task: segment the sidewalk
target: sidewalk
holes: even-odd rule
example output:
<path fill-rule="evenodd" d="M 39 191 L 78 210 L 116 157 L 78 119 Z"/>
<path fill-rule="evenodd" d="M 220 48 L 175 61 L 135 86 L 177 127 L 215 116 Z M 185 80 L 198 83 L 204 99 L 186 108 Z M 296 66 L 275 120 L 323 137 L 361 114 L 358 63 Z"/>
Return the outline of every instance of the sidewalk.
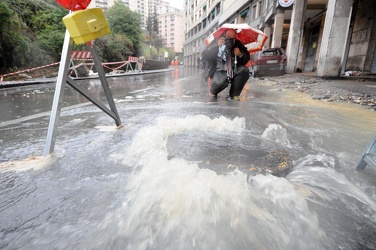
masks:
<path fill-rule="evenodd" d="M 282 76 L 270 77 L 263 78 L 273 81 L 283 89 L 293 89 L 297 91 L 306 93 L 312 96 L 313 99 L 328 101 L 345 102 L 357 104 L 361 105 L 369 109 L 376 110 L 376 78 L 372 77 L 352 76 L 348 77 L 326 78 L 318 77 L 309 73 L 296 73 L 292 74 L 286 74 Z"/>

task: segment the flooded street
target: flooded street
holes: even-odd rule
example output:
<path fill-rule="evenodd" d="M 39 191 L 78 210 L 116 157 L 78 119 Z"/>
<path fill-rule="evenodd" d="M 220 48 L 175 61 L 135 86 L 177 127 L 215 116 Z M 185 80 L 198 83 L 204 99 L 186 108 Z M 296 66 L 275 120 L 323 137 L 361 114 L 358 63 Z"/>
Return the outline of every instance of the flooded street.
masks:
<path fill-rule="evenodd" d="M 363 172 L 356 172 L 355 167 L 363 151 L 376 131 L 376 112 L 345 103 L 332 103 L 315 100 L 304 94 L 278 88 L 273 81 L 253 79 L 247 84 L 240 102 L 226 100 L 227 90 L 223 91 L 217 100 L 208 96 L 208 88 L 199 69 L 179 67 L 177 70 L 156 74 L 112 78 L 108 80 L 123 126 L 117 129 L 112 119 L 69 87 L 65 89 L 64 103 L 53 157 L 43 157 L 54 87 L 50 84 L 0 90 L 0 249 L 376 249 L 376 171 L 368 166 Z M 99 99 L 105 100 L 99 80 L 85 80 L 80 83 Z"/>

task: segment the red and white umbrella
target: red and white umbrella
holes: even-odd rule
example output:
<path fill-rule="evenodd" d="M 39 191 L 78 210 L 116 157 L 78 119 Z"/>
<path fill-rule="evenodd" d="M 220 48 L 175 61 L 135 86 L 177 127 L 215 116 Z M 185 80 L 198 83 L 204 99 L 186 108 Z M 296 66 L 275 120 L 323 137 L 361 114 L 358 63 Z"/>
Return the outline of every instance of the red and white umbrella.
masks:
<path fill-rule="evenodd" d="M 233 24 L 227 23 L 222 25 L 219 29 L 212 33 L 209 37 L 205 39 L 205 43 L 206 45 L 210 44 L 213 40 L 219 37 L 225 33 L 228 29 L 234 29 L 236 32 L 236 38 L 242 42 L 247 48 L 249 52 L 252 52 L 261 51 L 268 37 L 261 31 L 257 29 L 253 28 L 247 24 L 244 23 L 240 24 Z"/>

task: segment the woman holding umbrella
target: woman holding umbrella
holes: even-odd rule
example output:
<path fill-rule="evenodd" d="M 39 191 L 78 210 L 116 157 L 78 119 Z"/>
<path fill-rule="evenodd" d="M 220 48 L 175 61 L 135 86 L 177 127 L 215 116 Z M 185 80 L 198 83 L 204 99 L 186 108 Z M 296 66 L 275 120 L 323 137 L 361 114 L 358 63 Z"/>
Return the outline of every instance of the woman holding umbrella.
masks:
<path fill-rule="evenodd" d="M 250 54 L 242 42 L 236 38 L 237 34 L 235 30 L 230 28 L 224 31 L 218 38 L 214 39 L 202 53 L 202 59 L 207 61 L 209 66 L 209 76 L 211 79 L 211 86 L 210 91 L 213 96 L 215 96 L 226 88 L 230 83 L 231 85 L 229 95 L 232 100 L 239 100 L 239 97 L 242 90 L 249 77 L 249 71 L 247 67 L 244 67 L 250 58 Z"/>

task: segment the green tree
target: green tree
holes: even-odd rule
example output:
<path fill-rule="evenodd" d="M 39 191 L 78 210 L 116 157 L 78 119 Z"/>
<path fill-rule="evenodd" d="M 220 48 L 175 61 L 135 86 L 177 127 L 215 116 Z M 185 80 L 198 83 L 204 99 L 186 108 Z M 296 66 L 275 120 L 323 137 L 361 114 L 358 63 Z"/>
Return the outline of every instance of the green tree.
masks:
<path fill-rule="evenodd" d="M 154 45 L 158 51 L 162 48 L 163 48 L 164 44 L 163 45 L 163 40 L 159 37 L 157 37 L 154 42 Z"/>
<path fill-rule="evenodd" d="M 149 15 L 146 22 L 146 29 L 148 33 L 148 40 L 150 44 L 152 41 L 151 37 L 152 39 L 153 27 L 153 20 L 151 15 Z"/>
<path fill-rule="evenodd" d="M 116 62 L 128 60 L 128 56 L 133 54 L 132 47 L 133 49 L 133 43 L 129 38 L 122 34 L 118 34 L 114 33 L 107 36 L 102 37 L 96 40 L 96 44 L 98 48 L 99 53 L 103 62 Z"/>
<path fill-rule="evenodd" d="M 159 26 L 158 15 L 156 9 L 156 7 L 154 7 L 153 15 L 152 16 L 153 28 L 153 32 L 156 34 L 158 34 L 159 30 Z"/>
<path fill-rule="evenodd" d="M 143 40 L 141 26 L 140 27 L 141 22 L 141 18 L 140 14 L 132 11 L 119 0 L 114 3 L 114 4 L 106 13 L 107 18 L 111 32 L 114 33 L 120 34 L 127 37 L 133 44 L 133 46 L 129 48 L 133 53 L 131 55 L 140 56 L 142 51 L 142 46 Z"/>
<path fill-rule="evenodd" d="M 57 5 L 55 1 L 51 0 L 37 0 L 33 1 L 23 0 L 3 0 L 0 4 L 0 67 L 2 72 L 6 72 L 20 68 L 26 68 L 34 66 L 38 66 L 52 62 L 57 61 L 60 54 L 63 41 L 64 29 L 61 19 L 67 12 Z"/>
<path fill-rule="evenodd" d="M 65 31 L 65 27 L 61 19 L 69 12 L 52 0 L 0 0 L 0 73 L 4 73 L 23 68 L 29 68 L 59 61 L 61 54 Z M 133 12 L 120 1 L 117 0 L 112 8 L 105 12 L 110 28 L 112 34 L 97 39 L 98 50 L 104 61 L 118 61 L 127 60 L 130 55 L 137 56 L 150 54 L 150 41 L 154 40 L 151 49 L 153 57 L 158 56 L 158 51 L 162 46 L 161 40 L 158 36 L 158 17 L 155 10 L 151 15 L 149 20 L 150 34 L 148 38 L 149 43 L 145 43 L 146 37 L 141 28 L 141 17 L 139 13 Z M 81 50 L 85 50 L 87 46 L 79 45 L 74 45 L 73 49 Z"/>
<path fill-rule="evenodd" d="M 38 10 L 32 20 L 33 25 L 32 27 L 34 31 L 36 36 L 35 41 L 35 45 L 41 48 L 44 52 L 45 57 L 44 60 L 51 61 L 56 61 L 60 58 L 65 32 L 65 27 L 61 19 L 69 12 L 61 8 L 57 8 L 52 10 Z"/>
<path fill-rule="evenodd" d="M 148 33 L 147 40 L 148 40 L 149 52 L 147 53 L 145 53 L 146 52 L 144 48 L 144 52 L 144 55 L 148 55 L 150 59 L 154 57 L 152 52 L 153 38 L 152 40 L 153 30 L 153 20 L 151 15 L 149 15 L 147 19 L 146 25 L 146 29 Z"/>
<path fill-rule="evenodd" d="M 146 43 L 144 43 L 143 47 L 143 51 L 142 51 L 144 56 L 149 59 L 156 58 L 158 56 L 158 52 L 156 48 L 152 46 L 150 49 L 150 45 Z M 150 53 L 151 51 L 151 55 L 150 57 Z"/>
<path fill-rule="evenodd" d="M 175 58 L 176 54 L 176 52 L 172 49 L 174 48 L 162 48 L 161 50 L 160 48 L 159 54 L 164 55 L 164 52 L 167 52 L 168 54 L 168 58 L 173 59 Z"/>
<path fill-rule="evenodd" d="M 0 2 L 0 66 L 1 72 L 5 73 L 11 69 L 16 70 L 16 69 L 29 64 L 31 58 L 28 52 L 30 45 L 30 39 L 23 34 L 23 29 L 25 29 L 21 20 L 15 11 L 14 12 L 6 2 Z"/>
<path fill-rule="evenodd" d="M 155 47 L 157 51 L 157 55 L 158 53 L 160 48 L 164 47 L 163 46 L 162 40 L 159 38 L 158 34 L 159 30 L 159 26 L 158 15 L 156 11 L 156 8 L 154 8 L 154 12 L 149 14 L 147 21 L 146 29 L 148 33 L 148 40 L 149 46 Z M 148 54 L 150 55 L 150 51 Z"/>

